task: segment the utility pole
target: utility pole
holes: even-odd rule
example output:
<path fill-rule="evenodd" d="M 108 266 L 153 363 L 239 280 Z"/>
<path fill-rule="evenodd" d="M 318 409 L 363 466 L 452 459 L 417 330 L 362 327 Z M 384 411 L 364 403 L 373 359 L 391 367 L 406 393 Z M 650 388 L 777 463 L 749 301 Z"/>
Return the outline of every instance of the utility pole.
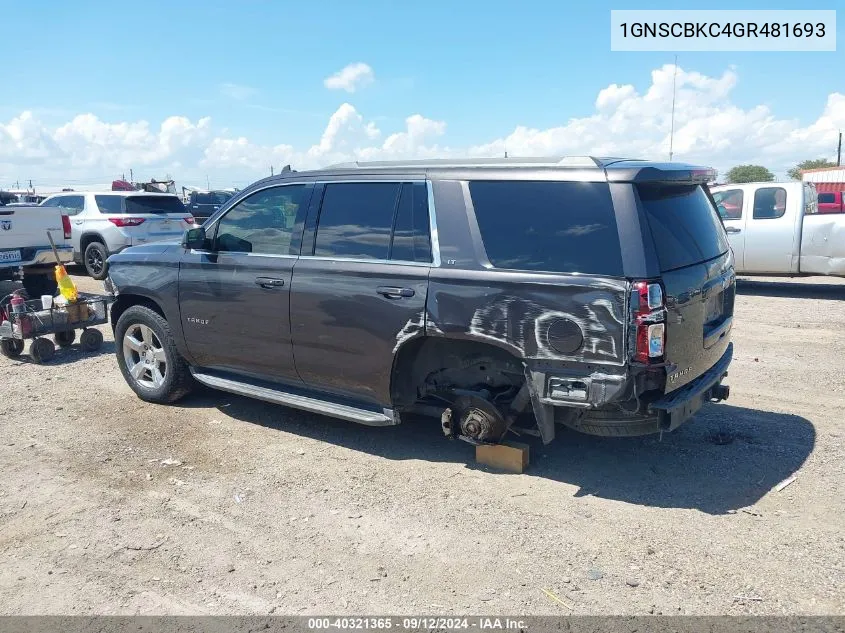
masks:
<path fill-rule="evenodd" d="M 133 183 L 134 183 L 134 174 L 133 169 L 130 168 L 130 182 Z"/>
<path fill-rule="evenodd" d="M 841 166 L 841 162 L 842 140 L 842 133 L 840 130 L 839 135 L 838 141 L 837 158 L 837 166 Z"/>
<path fill-rule="evenodd" d="M 210 181 L 208 175 L 206 175 L 207 185 L 207 190 L 211 191 L 210 190 Z"/>
<path fill-rule="evenodd" d="M 674 125 L 675 106 L 676 96 L 676 86 L 677 64 L 677 55 L 675 55 L 673 74 L 672 108 L 671 109 L 670 137 L 669 160 L 671 162 L 673 158 L 673 147 Z"/>

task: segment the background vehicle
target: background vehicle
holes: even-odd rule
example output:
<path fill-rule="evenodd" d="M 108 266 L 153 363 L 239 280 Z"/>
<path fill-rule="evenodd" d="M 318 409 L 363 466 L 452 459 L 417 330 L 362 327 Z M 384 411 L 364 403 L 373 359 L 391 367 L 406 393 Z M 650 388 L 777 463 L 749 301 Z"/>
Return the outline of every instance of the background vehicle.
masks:
<path fill-rule="evenodd" d="M 215 190 L 207 191 L 193 190 L 183 187 L 186 207 L 195 219 L 196 223 L 201 224 L 231 198 L 236 192 L 232 190 Z"/>
<path fill-rule="evenodd" d="M 817 194 L 818 208 L 819 213 L 845 213 L 845 203 L 842 198 L 845 197 L 845 192 L 841 191 L 836 192 L 821 192 Z"/>
<path fill-rule="evenodd" d="M 751 183 L 713 187 L 711 191 L 723 220 L 735 258 L 735 267 L 738 273 L 788 275 L 845 275 L 845 216 L 831 213 L 820 214 L 815 187 L 808 182 L 787 182 L 783 183 Z M 741 210 L 738 216 L 732 208 Z"/>
<path fill-rule="evenodd" d="M 356 164 L 314 172 L 291 173 L 257 182 L 228 203 L 203 226 L 187 232 L 184 241 L 131 248 L 112 258 L 108 283 L 118 297 L 112 311 L 119 365 L 127 381 L 142 399 L 167 403 L 187 393 L 192 382 L 370 425 L 395 425 L 407 413 L 438 415 L 445 434 L 475 442 L 497 442 L 526 415 L 545 443 L 553 440 L 556 423 L 596 435 L 635 435 L 674 429 L 707 401 L 727 398 L 728 388 L 720 384 L 730 362 L 734 283 L 731 253 L 718 214 L 703 187 L 713 172 L 684 165 L 584 158 Z"/>
<path fill-rule="evenodd" d="M 72 243 L 75 261 L 84 265 L 89 275 L 96 279 L 105 279 L 107 272 L 107 260 L 109 256 L 131 246 L 181 236 L 185 229 L 193 224 L 192 218 L 176 195 L 141 192 L 120 192 L 110 191 L 101 193 L 83 192 L 62 193 L 49 198 L 41 204 L 60 207 L 70 217 L 72 232 Z"/>
<path fill-rule="evenodd" d="M 36 298 L 43 294 L 53 294 L 57 288 L 53 270 L 56 262 L 47 234 L 48 230 L 56 243 L 60 260 L 64 263 L 72 261 L 73 250 L 70 243 L 71 229 L 68 216 L 62 214 L 62 210 L 54 206 L 0 205 L 0 279 L 7 280 L 22 278 L 23 284 L 30 297 Z"/>

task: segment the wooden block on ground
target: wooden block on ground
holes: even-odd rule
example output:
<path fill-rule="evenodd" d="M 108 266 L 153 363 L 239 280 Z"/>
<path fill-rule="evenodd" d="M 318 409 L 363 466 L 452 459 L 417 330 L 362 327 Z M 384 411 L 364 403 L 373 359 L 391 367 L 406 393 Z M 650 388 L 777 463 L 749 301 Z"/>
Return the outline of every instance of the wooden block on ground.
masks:
<path fill-rule="evenodd" d="M 483 464 L 499 469 L 515 473 L 522 473 L 527 467 L 529 463 L 529 445 L 515 442 L 508 442 L 496 445 L 476 445 L 476 461 Z"/>

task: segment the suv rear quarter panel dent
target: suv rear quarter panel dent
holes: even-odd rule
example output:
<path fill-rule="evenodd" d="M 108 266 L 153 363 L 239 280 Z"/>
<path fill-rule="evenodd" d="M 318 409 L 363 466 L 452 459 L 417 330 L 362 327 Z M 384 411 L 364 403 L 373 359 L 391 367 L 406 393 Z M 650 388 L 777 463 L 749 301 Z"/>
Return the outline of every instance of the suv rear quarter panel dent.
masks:
<path fill-rule="evenodd" d="M 525 360 L 562 361 L 623 366 L 625 361 L 627 281 L 605 278 L 578 279 L 570 277 L 550 276 L 538 281 L 540 275 L 494 271 L 478 272 L 463 279 L 450 279 L 451 274 L 439 274 L 433 270 L 428 295 L 426 325 L 426 335 L 472 339 L 493 344 L 508 350 Z M 549 345 L 547 332 L 550 325 L 558 319 L 568 319 L 577 323 L 583 334 L 584 342 L 580 349 L 570 354 L 561 354 Z"/>

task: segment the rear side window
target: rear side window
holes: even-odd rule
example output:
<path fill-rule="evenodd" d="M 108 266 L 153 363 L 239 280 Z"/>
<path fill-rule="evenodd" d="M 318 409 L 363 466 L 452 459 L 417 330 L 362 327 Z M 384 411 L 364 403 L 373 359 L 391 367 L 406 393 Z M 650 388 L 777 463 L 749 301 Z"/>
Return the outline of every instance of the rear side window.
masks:
<path fill-rule="evenodd" d="M 400 190 L 400 183 L 337 183 L 326 185 L 317 230 L 314 255 L 370 259 L 388 259 L 392 226 Z"/>
<path fill-rule="evenodd" d="M 331 183 L 326 185 L 318 221 L 314 252 L 315 256 L 420 262 L 431 262 L 431 249 L 426 186 L 422 183 L 359 182 L 355 183 Z"/>
<path fill-rule="evenodd" d="M 400 198 L 395 217 L 389 258 L 392 260 L 429 263 L 431 259 L 430 236 L 427 203 L 427 195 L 426 186 L 421 183 L 404 183 L 401 189 Z"/>
<path fill-rule="evenodd" d="M 785 214 L 786 200 L 786 189 L 779 187 L 761 187 L 755 191 L 754 197 L 753 216 L 754 219 L 776 219 L 781 217 Z"/>
<path fill-rule="evenodd" d="M 95 195 L 95 202 L 100 212 L 105 213 L 113 213 L 115 214 L 124 213 L 123 200 L 123 196 L 111 195 Z"/>
<path fill-rule="evenodd" d="M 835 193 L 818 193 L 818 203 L 835 203 Z"/>
<path fill-rule="evenodd" d="M 744 199 L 744 195 L 742 189 L 733 189 L 714 192 L 713 197 L 716 203 L 719 214 L 723 219 L 741 219 Z"/>
<path fill-rule="evenodd" d="M 701 186 L 638 185 L 637 189 L 651 231 L 661 270 L 668 271 L 688 266 L 720 256 L 727 251 L 729 247 L 723 226 L 709 198 Z"/>
<path fill-rule="evenodd" d="M 469 187 L 477 221 L 488 259 L 496 268 L 522 270 L 623 276 L 623 267 L 615 214 L 607 183 L 531 181 L 471 181 Z"/>

